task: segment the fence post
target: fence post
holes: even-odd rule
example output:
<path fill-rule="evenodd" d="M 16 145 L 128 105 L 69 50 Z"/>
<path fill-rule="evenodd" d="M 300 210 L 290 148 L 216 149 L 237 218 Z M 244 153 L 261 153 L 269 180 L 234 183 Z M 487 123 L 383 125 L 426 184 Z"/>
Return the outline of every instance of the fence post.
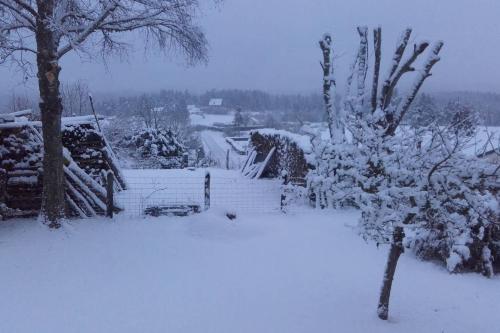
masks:
<path fill-rule="evenodd" d="M 229 160 L 230 150 L 228 149 L 226 153 L 226 169 L 229 170 Z"/>
<path fill-rule="evenodd" d="M 0 202 L 5 202 L 5 200 L 7 189 L 7 175 L 6 171 L 2 168 L 0 168 Z"/>
<path fill-rule="evenodd" d="M 205 210 L 208 210 L 210 207 L 210 173 L 207 171 L 205 175 L 204 188 L 205 191 L 204 192 Z"/>
<path fill-rule="evenodd" d="M 106 178 L 106 191 L 107 195 L 106 199 L 106 216 L 112 218 L 113 216 L 114 204 L 114 200 L 113 196 L 114 192 L 113 189 L 113 185 L 114 177 L 112 172 L 108 170 Z"/>
<path fill-rule="evenodd" d="M 289 181 L 289 179 L 288 174 L 285 173 L 283 180 L 283 187 L 281 195 L 281 200 L 280 205 L 282 213 L 283 212 L 285 212 L 286 202 L 286 186 L 288 185 Z"/>

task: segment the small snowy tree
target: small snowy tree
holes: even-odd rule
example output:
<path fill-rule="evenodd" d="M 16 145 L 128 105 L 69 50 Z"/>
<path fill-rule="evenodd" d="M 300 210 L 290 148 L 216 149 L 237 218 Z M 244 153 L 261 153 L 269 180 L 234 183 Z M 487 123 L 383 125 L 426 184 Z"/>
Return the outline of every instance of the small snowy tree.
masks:
<path fill-rule="evenodd" d="M 412 29 L 406 29 L 398 42 L 386 77 L 378 91 L 378 82 L 381 58 L 381 32 L 379 28 L 374 30 L 374 61 L 371 92 L 367 93 L 365 82 L 368 70 L 367 28 L 357 28 L 360 36 L 360 46 L 347 83 L 347 92 L 339 106 L 345 110 L 344 123 L 352 138 L 341 143 L 332 140 L 330 145 L 319 145 L 318 164 L 315 176 L 326 205 L 330 201 L 333 206 L 348 199 L 361 209 L 360 232 L 365 238 L 374 240 L 378 243 L 390 243 L 390 248 L 379 301 L 378 314 L 381 319 L 387 319 L 392 282 L 399 257 L 404 250 L 405 230 L 412 230 L 411 234 L 418 236 L 407 239 L 421 249 L 435 248 L 445 253 L 448 268 L 453 271 L 470 260 L 477 265 L 478 270 L 489 276 L 493 273 L 492 261 L 497 247 L 492 235 L 498 232 L 498 175 L 500 167 L 479 160 L 474 156 L 470 157 L 464 153 L 471 140 L 470 130 L 475 126 L 464 126 L 471 118 L 460 111 L 445 128 L 432 124 L 416 129 L 400 126 L 424 81 L 430 76 L 433 66 L 440 60 L 439 55 L 443 42 L 437 42 L 430 49 L 429 55 L 417 71 L 413 65 L 429 46 L 428 42 L 416 43 L 410 53 L 405 56 Z M 415 72 L 414 83 L 410 89 L 396 98 L 396 89 L 402 77 L 411 72 Z"/>
<path fill-rule="evenodd" d="M 332 133 L 332 129 L 339 131 L 337 123 L 341 123 L 342 119 L 333 119 L 333 114 L 342 115 L 343 111 L 333 112 L 326 98 L 325 99 L 333 147 L 323 148 L 318 162 L 328 167 L 318 167 L 318 172 L 326 169 L 329 173 L 327 182 L 334 194 L 333 203 L 346 193 L 362 209 L 361 232 L 367 237 L 375 238 L 384 236 L 389 222 L 394 222 L 393 236 L 379 304 L 379 317 L 387 320 L 390 290 L 398 258 L 403 251 L 402 241 L 404 236 L 402 224 L 408 224 L 413 217 L 411 210 L 397 210 L 395 206 L 401 202 L 387 195 L 387 189 L 400 182 L 401 176 L 398 172 L 391 174 L 397 155 L 394 148 L 396 131 L 426 78 L 430 76 L 431 69 L 439 60 L 438 55 L 444 43 L 438 42 L 433 46 L 429 57 L 417 74 L 414 85 L 402 99 L 394 99 L 396 89 L 401 78 L 407 73 L 416 71 L 413 66 L 416 60 L 429 46 L 429 42 L 422 42 L 415 45 L 410 55 L 403 59 L 411 34 L 411 29 L 406 29 L 398 43 L 389 67 L 388 73 L 379 90 L 379 76 L 381 64 L 381 48 L 382 32 L 380 28 L 374 29 L 374 62 L 371 92 L 367 93 L 366 79 L 369 69 L 368 40 L 368 27 L 359 27 L 360 44 L 347 81 L 347 89 L 343 102 L 337 103 L 345 113 L 345 125 L 352 134 L 352 143 L 346 144 L 345 136 L 341 141 L 342 133 Z M 325 44 L 332 40 L 327 34 L 320 45 L 325 59 Z M 323 63 L 324 83 L 329 78 Z"/>

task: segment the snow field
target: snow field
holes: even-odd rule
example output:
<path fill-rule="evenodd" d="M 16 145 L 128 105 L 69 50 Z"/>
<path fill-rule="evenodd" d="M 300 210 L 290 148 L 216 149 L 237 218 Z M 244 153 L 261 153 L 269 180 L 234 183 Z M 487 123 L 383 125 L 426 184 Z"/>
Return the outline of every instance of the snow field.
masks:
<path fill-rule="evenodd" d="M 0 225 L 0 282 L 2 286 L 0 332 L 197 332 L 260 332 L 404 332 L 408 333 L 427 332 L 500 332 L 498 320 L 500 281 L 498 277 L 489 280 L 475 274 L 451 275 L 435 264 L 418 261 L 410 254 L 404 254 L 401 258 L 393 288 L 389 322 L 380 321 L 376 316 L 375 309 L 387 252 L 387 248 L 364 242 L 352 228 L 358 216 L 356 212 L 311 211 L 305 214 L 255 213 L 240 213 L 235 221 L 227 220 L 223 210 L 214 209 L 185 218 L 128 219 L 118 215 L 115 219 L 81 220 L 67 223 L 62 230 L 53 231 L 30 220 L 7 221 Z"/>

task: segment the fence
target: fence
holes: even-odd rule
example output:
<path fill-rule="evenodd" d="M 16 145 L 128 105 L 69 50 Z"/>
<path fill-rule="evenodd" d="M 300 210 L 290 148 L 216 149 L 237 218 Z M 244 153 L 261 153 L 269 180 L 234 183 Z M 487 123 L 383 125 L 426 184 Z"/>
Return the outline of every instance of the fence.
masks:
<path fill-rule="evenodd" d="M 207 173 L 202 170 L 191 171 L 185 170 L 130 170 L 124 173 L 128 183 L 129 189 L 116 194 L 116 200 L 119 205 L 124 208 L 122 215 L 135 217 L 144 215 L 146 212 L 154 216 L 162 208 L 174 210 L 190 209 L 192 210 L 219 209 L 229 212 L 279 212 L 283 203 L 283 188 L 281 180 L 259 180 L 243 178 L 237 171 L 219 170 L 212 170 L 207 179 Z"/>

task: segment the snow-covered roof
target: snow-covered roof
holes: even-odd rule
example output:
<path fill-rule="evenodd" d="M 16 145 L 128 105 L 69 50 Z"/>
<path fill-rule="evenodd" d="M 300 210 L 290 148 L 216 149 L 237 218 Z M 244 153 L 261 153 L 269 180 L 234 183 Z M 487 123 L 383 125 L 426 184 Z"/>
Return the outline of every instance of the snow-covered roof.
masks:
<path fill-rule="evenodd" d="M 209 106 L 222 106 L 223 102 L 223 99 L 221 98 L 211 98 L 209 102 Z"/>

